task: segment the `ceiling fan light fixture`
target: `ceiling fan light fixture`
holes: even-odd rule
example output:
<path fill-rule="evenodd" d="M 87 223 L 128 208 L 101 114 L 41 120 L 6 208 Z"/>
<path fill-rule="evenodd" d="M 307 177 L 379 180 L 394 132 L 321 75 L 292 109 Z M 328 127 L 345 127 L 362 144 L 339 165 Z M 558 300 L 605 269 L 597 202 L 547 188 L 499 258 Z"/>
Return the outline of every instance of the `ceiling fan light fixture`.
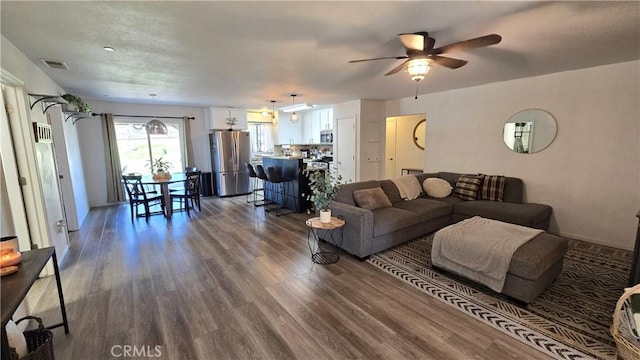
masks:
<path fill-rule="evenodd" d="M 410 60 L 407 64 L 406 70 L 410 75 L 412 80 L 417 81 L 417 82 L 423 79 L 428 72 L 431 68 L 430 60 L 425 58 L 419 58 Z"/>

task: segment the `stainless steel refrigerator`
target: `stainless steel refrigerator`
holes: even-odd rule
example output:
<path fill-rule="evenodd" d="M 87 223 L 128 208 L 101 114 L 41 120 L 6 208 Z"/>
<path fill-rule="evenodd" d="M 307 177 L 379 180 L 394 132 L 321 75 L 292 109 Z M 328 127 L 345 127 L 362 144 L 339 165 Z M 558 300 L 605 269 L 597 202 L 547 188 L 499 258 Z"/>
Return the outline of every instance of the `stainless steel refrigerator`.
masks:
<path fill-rule="evenodd" d="M 211 155 L 214 186 L 215 195 L 222 197 L 226 196 L 243 195 L 249 193 L 249 177 L 245 163 L 250 163 L 251 154 L 250 133 L 242 131 L 215 131 L 209 135 L 210 139 Z"/>

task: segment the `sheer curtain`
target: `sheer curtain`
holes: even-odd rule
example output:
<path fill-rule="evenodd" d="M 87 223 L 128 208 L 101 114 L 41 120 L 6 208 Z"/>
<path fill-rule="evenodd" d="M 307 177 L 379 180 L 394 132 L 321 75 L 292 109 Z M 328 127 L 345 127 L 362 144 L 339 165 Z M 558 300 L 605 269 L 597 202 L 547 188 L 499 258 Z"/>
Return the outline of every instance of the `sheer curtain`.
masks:
<path fill-rule="evenodd" d="M 101 115 L 106 169 L 107 193 L 107 203 L 115 203 L 125 201 L 124 190 L 121 183 L 122 177 L 122 172 L 118 148 L 113 114 L 106 114 Z"/>

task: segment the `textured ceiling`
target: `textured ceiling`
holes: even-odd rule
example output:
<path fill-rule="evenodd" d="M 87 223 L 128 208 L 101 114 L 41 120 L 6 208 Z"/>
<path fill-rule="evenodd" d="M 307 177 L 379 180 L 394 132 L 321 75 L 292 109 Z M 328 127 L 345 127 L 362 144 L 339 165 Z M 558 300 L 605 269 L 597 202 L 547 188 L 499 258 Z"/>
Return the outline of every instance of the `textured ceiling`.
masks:
<path fill-rule="evenodd" d="M 600 65 L 640 59 L 640 2 L 491 2 L 487 1 L 415 2 L 153 2 L 149 1 L 131 2 L 58 2 L 0 1 L 2 35 L 24 53 L 64 89 L 88 99 L 143 103 L 151 103 L 150 93 L 157 93 L 156 103 L 202 106 L 227 106 L 251 108 L 270 107 L 269 99 L 278 100 L 278 105 L 291 104 L 290 93 L 299 93 L 296 101 L 323 105 L 358 99 L 393 99 L 414 95 L 415 85 L 406 73 L 382 76 L 401 61 L 395 60 L 348 64 L 348 60 L 405 54 L 396 34 L 428 30 L 438 46 L 492 33 L 498 33 L 504 38 L 499 45 L 447 55 L 470 61 L 465 67 L 454 70 L 436 66 L 419 85 L 420 94 Z M 62 60 L 68 64 L 70 71 L 45 68 L 40 59 Z M 116 52 L 105 52 L 102 46 L 113 46 Z"/>

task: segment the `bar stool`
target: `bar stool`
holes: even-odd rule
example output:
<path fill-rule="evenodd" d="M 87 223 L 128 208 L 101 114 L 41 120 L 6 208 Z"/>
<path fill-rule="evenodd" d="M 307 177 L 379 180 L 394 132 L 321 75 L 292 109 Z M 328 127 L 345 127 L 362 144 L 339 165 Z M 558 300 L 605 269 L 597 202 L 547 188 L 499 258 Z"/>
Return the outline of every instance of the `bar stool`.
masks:
<path fill-rule="evenodd" d="M 250 183 L 253 179 L 253 183 L 251 187 L 251 193 L 253 193 L 253 201 L 249 201 L 249 193 L 247 193 L 245 199 L 247 203 L 253 202 L 256 207 L 264 205 L 264 189 L 262 188 L 256 188 L 259 179 L 252 165 L 248 163 L 245 163 L 247 168 L 248 173 L 250 178 Z M 262 199 L 259 199 L 257 192 L 262 191 Z M 257 203 L 261 200 L 263 201 L 262 205 Z"/>
<path fill-rule="evenodd" d="M 294 177 L 280 177 L 279 173 L 278 168 L 272 167 L 268 167 L 266 172 L 267 178 L 269 183 L 273 184 L 273 190 L 276 203 L 278 195 L 282 200 L 282 205 L 273 209 L 269 209 L 269 211 L 274 210 L 277 216 L 286 215 L 291 214 L 296 212 L 298 205 L 297 197 L 294 197 L 294 209 L 292 209 L 288 212 L 284 213 L 278 213 L 278 210 L 287 209 L 287 202 L 289 191 L 290 186 L 291 188 L 291 192 L 294 192 Z"/>
<path fill-rule="evenodd" d="M 267 176 L 265 171 L 262 165 L 258 164 L 255 168 L 256 177 L 263 181 L 263 200 L 262 204 L 254 204 L 255 207 L 261 206 L 265 206 L 265 213 L 270 211 L 268 207 L 269 204 L 274 203 L 268 200 L 268 198 L 270 189 Z"/>

